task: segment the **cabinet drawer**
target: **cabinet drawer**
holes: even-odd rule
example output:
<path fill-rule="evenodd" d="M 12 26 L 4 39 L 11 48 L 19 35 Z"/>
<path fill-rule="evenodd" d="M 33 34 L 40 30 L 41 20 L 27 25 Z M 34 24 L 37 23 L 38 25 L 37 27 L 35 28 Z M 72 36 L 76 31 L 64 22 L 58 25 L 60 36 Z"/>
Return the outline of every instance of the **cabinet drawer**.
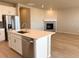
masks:
<path fill-rule="evenodd" d="M 13 38 L 22 39 L 22 36 L 16 34 L 12 34 L 12 36 Z"/>

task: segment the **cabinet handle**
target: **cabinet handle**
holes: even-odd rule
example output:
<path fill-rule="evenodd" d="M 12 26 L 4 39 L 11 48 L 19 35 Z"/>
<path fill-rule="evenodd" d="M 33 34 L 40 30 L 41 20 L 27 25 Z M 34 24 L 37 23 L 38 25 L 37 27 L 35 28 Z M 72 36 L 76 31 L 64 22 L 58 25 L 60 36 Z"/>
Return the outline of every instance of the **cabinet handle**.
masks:
<path fill-rule="evenodd" d="M 30 43 L 33 43 L 33 41 L 30 41 Z"/>

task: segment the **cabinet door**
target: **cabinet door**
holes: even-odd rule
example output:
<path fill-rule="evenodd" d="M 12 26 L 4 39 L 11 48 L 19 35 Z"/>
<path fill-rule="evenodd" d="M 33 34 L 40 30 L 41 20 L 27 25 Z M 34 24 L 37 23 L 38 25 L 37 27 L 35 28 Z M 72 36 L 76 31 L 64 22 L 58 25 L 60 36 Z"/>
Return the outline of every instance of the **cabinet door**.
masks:
<path fill-rule="evenodd" d="M 30 26 L 30 9 L 28 8 L 21 7 L 20 10 L 20 16 L 21 24 L 21 28 L 30 28 L 31 24 Z M 23 27 L 23 25 L 24 25 L 24 26 Z"/>
<path fill-rule="evenodd" d="M 9 33 L 8 35 L 9 43 L 9 47 L 13 49 L 17 52 L 22 55 L 22 43 L 21 36 L 16 35 L 12 33 Z"/>
<path fill-rule="evenodd" d="M 16 46 L 15 44 L 16 51 L 22 55 L 22 40 L 20 39 L 16 39 Z"/>
<path fill-rule="evenodd" d="M 10 32 L 8 32 L 8 36 L 9 46 L 11 49 L 12 45 L 11 36 Z"/>
<path fill-rule="evenodd" d="M 12 37 L 12 34 L 10 34 L 9 36 L 8 34 L 9 46 L 9 47 L 15 49 L 15 42 L 16 42 L 15 38 Z"/>
<path fill-rule="evenodd" d="M 14 34 L 12 34 L 13 38 L 11 39 L 15 40 L 13 42 L 13 49 L 17 52 L 22 55 L 22 37 L 18 35 Z"/>
<path fill-rule="evenodd" d="M 11 37 L 8 37 L 9 42 L 9 46 L 11 49 L 12 45 L 12 41 Z"/>
<path fill-rule="evenodd" d="M 5 40 L 5 36 L 4 29 L 0 29 L 0 39 L 1 37 L 0 41 L 1 41 Z"/>

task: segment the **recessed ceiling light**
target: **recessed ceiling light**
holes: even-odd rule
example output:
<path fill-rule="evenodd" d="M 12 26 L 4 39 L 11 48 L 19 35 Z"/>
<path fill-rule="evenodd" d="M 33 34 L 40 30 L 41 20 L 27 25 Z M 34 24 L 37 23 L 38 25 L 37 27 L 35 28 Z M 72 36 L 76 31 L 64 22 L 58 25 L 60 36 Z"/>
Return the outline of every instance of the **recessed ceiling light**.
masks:
<path fill-rule="evenodd" d="M 27 5 L 32 6 L 36 4 L 33 3 L 27 3 Z"/>

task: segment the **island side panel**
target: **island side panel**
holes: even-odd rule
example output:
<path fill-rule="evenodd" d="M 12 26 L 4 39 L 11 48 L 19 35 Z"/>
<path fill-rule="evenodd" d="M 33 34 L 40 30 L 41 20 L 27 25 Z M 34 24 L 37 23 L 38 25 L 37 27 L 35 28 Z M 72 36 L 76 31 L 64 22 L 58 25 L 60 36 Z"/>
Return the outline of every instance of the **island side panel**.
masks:
<path fill-rule="evenodd" d="M 51 39 L 52 41 L 52 35 L 49 35 L 48 40 L 49 38 L 48 43 L 48 58 L 51 58 L 52 50 L 52 44 L 51 46 L 52 42 Z"/>
<path fill-rule="evenodd" d="M 51 45 L 50 41 L 50 35 L 47 36 L 43 37 L 36 40 L 35 45 L 35 58 L 48 58 L 50 54 L 50 49 L 48 49 L 52 47 L 49 45 Z M 49 44 L 49 43 L 50 43 L 50 44 Z"/>

